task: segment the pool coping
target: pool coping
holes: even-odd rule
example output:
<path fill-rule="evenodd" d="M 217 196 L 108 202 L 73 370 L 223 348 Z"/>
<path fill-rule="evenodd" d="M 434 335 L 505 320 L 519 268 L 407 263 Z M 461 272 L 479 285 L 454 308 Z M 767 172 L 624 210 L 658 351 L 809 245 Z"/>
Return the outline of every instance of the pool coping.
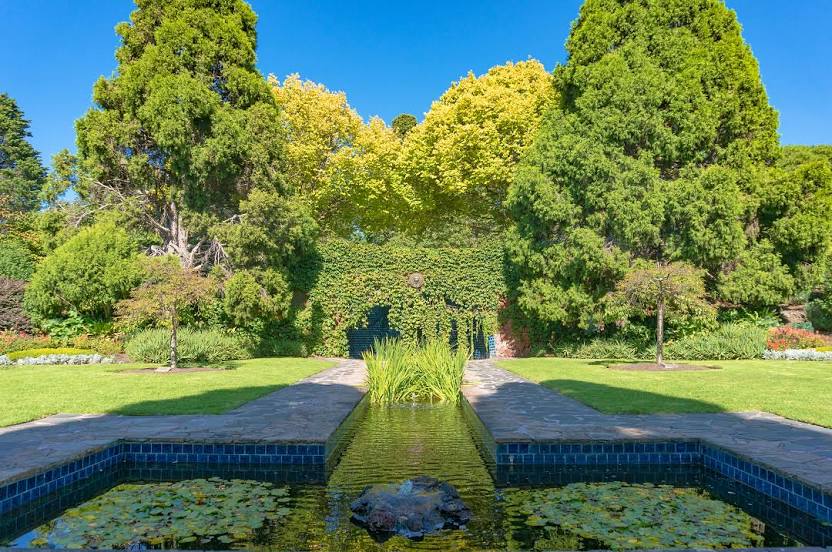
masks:
<path fill-rule="evenodd" d="M 151 462 L 246 463 L 265 465 L 303 465 L 329 467 L 336 461 L 341 449 L 338 436 L 355 420 L 357 408 L 365 394 L 365 370 L 362 361 L 347 359 L 334 359 L 337 364 L 223 414 L 209 415 L 122 416 L 116 415 L 76 415 L 60 414 L 32 422 L 0 428 L 0 513 L 11 510 L 121 461 Z"/>
<path fill-rule="evenodd" d="M 462 393 L 480 422 L 491 460 L 497 466 L 527 465 L 670 464 L 698 463 L 827 522 L 832 521 L 832 430 L 790 420 L 767 413 L 680 414 L 656 415 L 607 415 L 541 385 L 534 383 L 498 366 L 490 359 L 468 362 Z M 691 443 L 691 451 L 656 450 L 649 447 L 661 443 Z"/>

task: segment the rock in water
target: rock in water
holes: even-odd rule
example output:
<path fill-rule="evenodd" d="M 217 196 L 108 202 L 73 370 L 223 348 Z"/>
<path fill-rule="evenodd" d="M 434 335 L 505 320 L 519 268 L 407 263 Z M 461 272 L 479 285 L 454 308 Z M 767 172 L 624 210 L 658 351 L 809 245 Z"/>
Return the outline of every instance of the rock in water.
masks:
<path fill-rule="evenodd" d="M 396 484 L 379 484 L 366 487 L 361 494 L 351 505 L 353 521 L 366 528 L 370 534 L 377 538 L 382 539 L 398 534 L 410 538 L 417 538 L 447 528 L 464 528 L 471 518 L 471 512 L 460 498 L 456 489 L 448 483 L 429 477 L 421 476 Z"/>

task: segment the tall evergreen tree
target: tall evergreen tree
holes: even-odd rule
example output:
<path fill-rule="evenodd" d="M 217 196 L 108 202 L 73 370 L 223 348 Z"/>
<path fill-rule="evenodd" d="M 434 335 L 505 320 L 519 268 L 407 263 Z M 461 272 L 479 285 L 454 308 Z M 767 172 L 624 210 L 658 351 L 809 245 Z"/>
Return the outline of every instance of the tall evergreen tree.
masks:
<path fill-rule="evenodd" d="M 684 260 L 709 271 L 711 286 L 715 276 L 737 269 L 736 259 L 756 238 L 755 215 L 760 174 L 778 155 L 777 114 L 769 105 L 754 56 L 743 38 L 734 12 L 725 7 L 723 0 L 586 0 L 567 40 L 568 62 L 554 71 L 559 104 L 545 115 L 536 142 L 518 172 L 508 195 L 514 225 L 509 234 L 509 254 L 517 284 L 517 305 L 547 330 L 559 325 L 591 327 L 597 319 L 599 301 L 627 271 L 635 258 L 663 262 Z"/>
<path fill-rule="evenodd" d="M 83 197 L 138 203 L 144 211 L 148 225 L 159 234 L 162 252 L 176 254 L 185 267 L 198 266 L 219 249 L 210 247 L 210 227 L 236 214 L 239 202 L 251 189 L 258 188 L 277 194 L 284 193 L 281 160 L 283 139 L 277 106 L 266 82 L 255 66 L 256 16 L 244 0 L 136 0 L 137 6 L 129 21 L 115 27 L 122 42 L 116 53 L 119 68 L 111 78 L 100 78 L 92 90 L 96 106 L 76 123 L 80 174 L 77 186 Z"/>
<path fill-rule="evenodd" d="M 31 136 L 29 124 L 14 99 L 4 93 L 0 93 L 0 211 L 19 212 L 31 211 L 39 206 L 39 195 L 46 180 L 46 171 L 41 162 L 39 154 L 28 141 Z"/>

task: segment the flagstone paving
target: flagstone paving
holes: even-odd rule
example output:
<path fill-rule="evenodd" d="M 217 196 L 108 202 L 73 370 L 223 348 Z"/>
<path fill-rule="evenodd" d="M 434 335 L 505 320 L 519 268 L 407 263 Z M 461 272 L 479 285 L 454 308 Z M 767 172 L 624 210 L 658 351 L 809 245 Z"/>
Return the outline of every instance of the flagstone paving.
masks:
<path fill-rule="evenodd" d="M 147 440 L 239 443 L 266 442 L 273 443 L 291 442 L 326 443 L 364 395 L 365 370 L 362 361 L 340 359 L 337 365 L 223 414 L 215 415 L 124 416 L 118 415 L 60 414 L 23 424 L 0 428 L 0 483 L 44 470 L 121 439 L 140 441 Z"/>
<path fill-rule="evenodd" d="M 826 491 L 832 490 L 832 430 L 761 412 L 702 414 L 607 415 L 554 391 L 498 367 L 491 360 L 471 361 L 467 366 L 463 394 L 497 443 L 504 442 L 643 440 L 702 440 L 799 478 Z"/>

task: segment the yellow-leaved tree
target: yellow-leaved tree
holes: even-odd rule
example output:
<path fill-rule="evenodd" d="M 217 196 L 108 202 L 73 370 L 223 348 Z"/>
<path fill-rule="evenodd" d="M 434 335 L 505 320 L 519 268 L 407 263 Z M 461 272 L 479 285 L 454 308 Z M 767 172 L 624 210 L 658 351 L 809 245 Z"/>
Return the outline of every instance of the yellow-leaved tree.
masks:
<path fill-rule="evenodd" d="M 407 209 L 408 193 L 401 188 L 398 167 L 401 140 L 381 119 L 373 117 L 367 124 L 348 103 L 345 93 L 331 91 L 321 84 L 302 79 L 294 73 L 281 82 L 272 75 L 269 80 L 286 128 L 287 136 L 286 152 L 287 180 L 292 193 L 308 203 L 325 232 L 348 236 L 356 232 L 372 232 L 396 227 L 399 215 Z"/>
<path fill-rule="evenodd" d="M 486 74 L 478 77 L 471 73 L 452 85 L 431 107 L 424 120 L 407 134 L 404 141 L 401 168 L 405 182 L 415 191 L 418 202 L 418 216 L 411 217 L 412 221 L 423 228 L 439 227 L 466 221 L 473 233 L 502 228 L 506 220 L 505 198 L 515 167 L 536 133 L 543 113 L 552 96 L 552 76 L 536 59 L 492 67 Z"/>

